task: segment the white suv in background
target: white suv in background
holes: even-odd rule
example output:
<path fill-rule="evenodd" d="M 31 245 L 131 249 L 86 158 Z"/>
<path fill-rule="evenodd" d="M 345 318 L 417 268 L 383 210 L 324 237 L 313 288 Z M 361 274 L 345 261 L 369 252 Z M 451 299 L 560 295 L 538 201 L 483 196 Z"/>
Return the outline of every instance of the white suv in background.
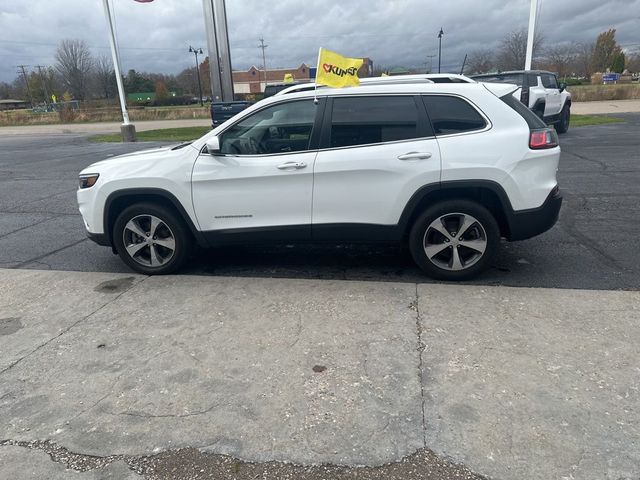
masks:
<path fill-rule="evenodd" d="M 317 88 L 317 99 L 312 91 L 290 91 L 260 101 L 193 143 L 129 154 L 95 163 L 82 171 L 77 198 L 89 237 L 101 245 L 110 246 L 130 268 L 147 275 L 175 272 L 187 259 L 194 243 L 207 247 L 232 243 L 363 242 L 407 242 L 417 264 L 431 277 L 452 280 L 471 278 L 490 265 L 503 237 L 510 241 L 529 238 L 545 231 L 555 224 L 562 201 L 555 178 L 560 155 L 556 133 L 512 96 L 514 86 L 504 84 L 407 82 L 391 78 L 385 82 L 344 89 Z"/>
<path fill-rule="evenodd" d="M 566 89 L 566 84 L 558 82 L 555 74 L 547 71 L 530 70 L 532 71 L 511 71 L 494 74 L 475 75 L 471 77 L 480 82 L 503 83 L 514 84 L 520 87 L 512 94 L 548 124 L 553 124 L 558 132 L 562 134 L 568 132 L 570 121 L 571 95 Z"/>

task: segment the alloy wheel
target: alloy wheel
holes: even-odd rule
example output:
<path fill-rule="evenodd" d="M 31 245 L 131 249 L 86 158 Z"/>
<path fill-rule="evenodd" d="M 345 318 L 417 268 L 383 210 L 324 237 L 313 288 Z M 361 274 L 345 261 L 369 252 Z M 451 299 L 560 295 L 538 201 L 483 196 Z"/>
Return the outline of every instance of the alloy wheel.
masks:
<path fill-rule="evenodd" d="M 426 255 L 430 262 L 442 269 L 450 271 L 459 271 L 467 269 L 478 262 L 484 254 L 487 248 L 487 235 L 483 226 L 477 219 L 470 215 L 462 213 L 450 213 L 436 218 L 426 230 L 423 239 L 423 247 Z"/>
<path fill-rule="evenodd" d="M 142 265 L 148 267 L 159 267 L 164 265 L 172 259 L 175 253 L 176 245 L 174 234 L 166 223 L 161 219 L 153 215 L 138 215 L 129 220 L 124 227 L 123 232 L 123 243 L 127 253 L 133 260 Z"/>

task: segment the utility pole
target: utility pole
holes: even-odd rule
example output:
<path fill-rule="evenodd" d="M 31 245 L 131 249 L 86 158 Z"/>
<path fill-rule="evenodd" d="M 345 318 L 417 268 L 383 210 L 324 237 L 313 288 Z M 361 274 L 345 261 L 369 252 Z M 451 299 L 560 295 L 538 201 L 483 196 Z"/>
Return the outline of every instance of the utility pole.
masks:
<path fill-rule="evenodd" d="M 431 54 L 426 56 L 429 60 L 428 66 L 429 64 L 428 72 L 426 73 L 431 73 L 432 71 L 432 59 L 437 56 L 435 54 Z"/>
<path fill-rule="evenodd" d="M 18 65 L 18 68 L 20 68 L 24 79 L 28 94 L 30 102 L 31 108 L 33 108 L 34 107 L 32 94 L 29 86 L 28 79 L 26 74 L 25 67 L 28 67 L 28 65 Z"/>
<path fill-rule="evenodd" d="M 438 73 L 441 73 L 441 56 L 442 38 L 444 34 L 442 26 L 438 34 L 439 43 L 438 62 Z"/>
<path fill-rule="evenodd" d="M 42 70 L 43 66 L 39 65 L 35 65 L 38 70 L 41 80 L 42 83 L 45 101 L 45 105 L 48 105 L 49 94 L 46 85 L 46 80 L 43 74 Z"/>
<path fill-rule="evenodd" d="M 538 0 L 531 0 L 528 33 L 526 53 L 525 66 L 525 70 L 531 70 L 532 64 L 533 45 L 535 36 L 535 29 Z"/>
<path fill-rule="evenodd" d="M 121 133 L 124 142 L 132 142 L 136 141 L 136 133 L 134 124 L 130 123 L 128 113 L 126 106 L 126 98 L 122 78 L 120 64 L 119 54 L 115 37 L 115 31 L 109 3 L 109 0 L 103 0 L 103 4 L 108 28 L 110 45 L 116 78 L 123 121 L 121 128 Z"/>
<path fill-rule="evenodd" d="M 203 54 L 203 52 L 202 48 L 194 48 L 190 46 L 189 47 L 189 52 L 190 52 L 194 53 L 195 57 L 197 77 L 198 83 L 199 93 L 199 97 L 200 105 L 203 106 L 203 100 L 201 84 L 200 73 L 198 59 L 198 54 Z"/>
<path fill-rule="evenodd" d="M 268 46 L 269 45 L 265 45 L 263 36 L 258 39 L 260 40 L 260 44 L 257 48 L 261 48 L 262 52 L 263 63 L 264 81 L 265 88 L 266 90 L 267 78 L 266 61 L 265 50 Z"/>

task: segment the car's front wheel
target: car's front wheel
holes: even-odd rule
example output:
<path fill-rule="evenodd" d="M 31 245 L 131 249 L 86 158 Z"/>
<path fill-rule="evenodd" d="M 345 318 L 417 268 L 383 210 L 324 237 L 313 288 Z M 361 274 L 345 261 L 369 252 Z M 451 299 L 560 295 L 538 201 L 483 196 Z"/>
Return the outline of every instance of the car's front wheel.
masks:
<path fill-rule="evenodd" d="M 428 275 L 437 279 L 458 281 L 471 278 L 479 274 L 489 266 L 499 246 L 500 233 L 498 225 L 492 214 L 480 204 L 465 199 L 442 201 L 423 212 L 414 223 L 410 233 L 410 249 L 415 262 Z"/>
<path fill-rule="evenodd" d="M 191 249 L 191 239 L 187 228 L 182 220 L 171 210 L 163 206 L 150 203 L 139 203 L 126 208 L 115 220 L 113 230 L 113 242 L 120 257 L 129 267 L 140 273 L 149 275 L 173 273 L 181 267 L 188 257 Z"/>

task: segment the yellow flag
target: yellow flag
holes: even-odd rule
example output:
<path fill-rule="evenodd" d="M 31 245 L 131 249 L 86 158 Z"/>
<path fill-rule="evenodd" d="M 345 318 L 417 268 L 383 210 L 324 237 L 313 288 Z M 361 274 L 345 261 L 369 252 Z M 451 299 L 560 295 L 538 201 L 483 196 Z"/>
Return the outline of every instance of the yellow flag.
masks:
<path fill-rule="evenodd" d="M 289 73 L 285 73 L 283 82 L 286 83 L 290 83 L 294 82 L 294 78 L 293 74 Z"/>
<path fill-rule="evenodd" d="M 320 49 L 315 83 L 337 88 L 349 86 L 356 86 L 360 83 L 357 73 L 363 62 L 363 58 L 352 58 L 344 57 L 334 52 L 321 48 Z"/>

